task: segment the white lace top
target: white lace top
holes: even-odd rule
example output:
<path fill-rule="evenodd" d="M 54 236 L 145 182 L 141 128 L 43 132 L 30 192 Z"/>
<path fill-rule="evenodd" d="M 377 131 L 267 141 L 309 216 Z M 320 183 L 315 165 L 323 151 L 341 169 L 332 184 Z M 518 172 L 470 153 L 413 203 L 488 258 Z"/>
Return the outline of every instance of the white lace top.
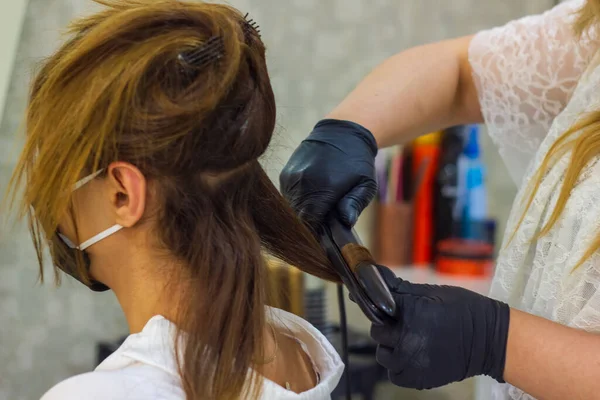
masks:
<path fill-rule="evenodd" d="M 513 307 L 569 326 L 600 333 L 600 256 L 596 254 L 577 270 L 573 269 L 600 231 L 600 165 L 597 158 L 587 166 L 573 190 L 564 212 L 549 234 L 536 241 L 530 240 L 547 222 L 555 205 L 570 155 L 566 154 L 546 175 L 524 220 L 512 241 L 508 241 L 522 215 L 528 196 L 528 184 L 551 146 L 585 111 L 600 110 L 600 68 L 595 57 L 600 45 L 594 30 L 580 40 L 574 36 L 572 28 L 576 12 L 586 0 L 568 1 L 541 15 L 528 17 L 510 23 L 505 26 L 477 34 L 471 43 L 470 56 L 483 113 L 489 132 L 519 189 L 508 223 L 491 290 L 491 297 L 507 302 Z M 534 398 L 509 385 L 494 384 L 489 398 L 499 400 L 529 400 Z"/>

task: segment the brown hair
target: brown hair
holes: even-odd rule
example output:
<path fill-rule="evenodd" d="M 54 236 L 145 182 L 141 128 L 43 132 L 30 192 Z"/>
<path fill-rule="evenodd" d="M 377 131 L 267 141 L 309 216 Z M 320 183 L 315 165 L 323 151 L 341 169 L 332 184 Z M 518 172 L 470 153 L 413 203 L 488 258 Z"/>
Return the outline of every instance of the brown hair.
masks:
<path fill-rule="evenodd" d="M 535 240 L 549 233 L 558 220 L 565 208 L 571 192 L 575 185 L 584 167 L 594 158 L 600 155 L 600 111 L 594 111 L 583 116 L 566 132 L 553 143 L 538 170 L 532 181 L 525 209 L 517 225 L 517 229 L 524 220 L 526 213 L 532 205 L 536 193 L 546 173 L 560 157 L 570 152 L 570 159 L 560 191 L 559 197 L 547 223 L 542 228 L 532 239 Z M 577 19 L 573 28 L 577 37 L 588 34 L 588 30 L 596 28 L 600 20 L 600 0 L 588 0 L 577 13 Z M 575 267 L 579 266 L 600 249 L 600 234 L 592 244 Z M 514 239 L 515 230 L 510 239 Z M 581 134 L 574 138 L 577 133 Z"/>
<path fill-rule="evenodd" d="M 157 190 L 161 207 L 156 218 L 156 233 L 162 246 L 186 267 L 187 288 L 177 321 L 183 343 L 179 369 L 187 400 L 234 399 L 251 390 L 254 397 L 260 392 L 260 377 L 254 372 L 248 386 L 249 371 L 263 354 L 266 287 L 264 251 L 323 279 L 338 281 L 317 241 L 291 210 L 258 163 L 258 158 L 265 152 L 274 131 L 276 108 L 265 60 L 265 49 L 257 32 L 249 28 L 239 11 L 224 5 L 166 0 L 95 0 L 107 8 L 73 23 L 69 32 L 74 36 L 46 61 L 33 83 L 27 115 L 27 141 L 10 185 L 12 196 L 23 187 L 22 216 L 28 215 L 42 275 L 42 252 L 56 232 L 58 221 L 68 210 L 70 188 L 81 176 L 122 160 L 138 167 Z M 179 55 L 198 48 L 215 36 L 222 41 L 222 58 L 200 66 L 188 65 Z M 89 280 L 83 266 L 77 272 Z"/>

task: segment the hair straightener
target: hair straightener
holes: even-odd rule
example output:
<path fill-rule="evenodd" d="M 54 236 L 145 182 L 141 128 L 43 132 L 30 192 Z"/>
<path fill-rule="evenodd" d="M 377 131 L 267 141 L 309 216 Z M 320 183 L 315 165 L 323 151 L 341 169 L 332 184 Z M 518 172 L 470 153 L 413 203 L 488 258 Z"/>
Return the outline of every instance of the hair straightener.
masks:
<path fill-rule="evenodd" d="M 341 223 L 336 213 L 332 213 L 327 220 L 326 224 L 322 226 L 320 241 L 332 265 L 349 291 L 353 301 L 357 303 L 362 311 L 373 324 L 381 325 L 393 317 L 395 310 L 395 302 L 387 285 L 381 276 L 375 262 L 368 249 L 364 247 L 355 232 Z"/>
<path fill-rule="evenodd" d="M 393 297 L 387 285 L 381 276 L 375 262 L 368 249 L 363 246 L 359 238 L 354 231 L 341 223 L 336 212 L 331 212 L 325 224 L 321 226 L 320 237 L 320 242 L 334 268 L 349 291 L 351 299 L 359 306 L 362 311 L 373 324 L 382 325 L 387 321 L 391 322 L 395 313 L 396 305 Z M 346 369 L 345 385 L 346 389 L 346 398 L 351 400 L 351 380 L 349 372 L 349 361 L 347 337 L 347 327 L 345 310 L 343 286 L 338 284 L 338 297 L 340 312 L 340 323 L 343 358 Z"/>

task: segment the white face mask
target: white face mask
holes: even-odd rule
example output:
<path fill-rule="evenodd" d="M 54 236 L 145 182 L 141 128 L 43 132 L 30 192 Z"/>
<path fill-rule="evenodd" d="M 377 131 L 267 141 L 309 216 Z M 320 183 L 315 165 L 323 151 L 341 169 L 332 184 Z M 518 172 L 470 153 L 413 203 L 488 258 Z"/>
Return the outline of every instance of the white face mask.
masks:
<path fill-rule="evenodd" d="M 120 225 L 116 224 L 115 225 L 101 232 L 89 239 L 85 241 L 79 245 L 76 245 L 65 236 L 59 232 L 58 235 L 60 238 L 69 248 L 78 250 L 83 251 L 95 244 L 117 232 L 124 227 Z M 72 192 L 77 190 L 97 177 L 103 171 L 102 169 L 82 179 L 75 183 L 73 187 Z"/>

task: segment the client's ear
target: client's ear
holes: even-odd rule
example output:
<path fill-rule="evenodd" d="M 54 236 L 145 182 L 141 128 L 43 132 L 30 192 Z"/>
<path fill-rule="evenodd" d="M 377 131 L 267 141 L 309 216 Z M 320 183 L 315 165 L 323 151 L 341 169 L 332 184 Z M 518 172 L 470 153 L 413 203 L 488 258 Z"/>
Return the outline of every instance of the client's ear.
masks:
<path fill-rule="evenodd" d="M 122 162 L 115 162 L 109 165 L 107 180 L 109 186 L 111 203 L 113 205 L 116 217 L 116 223 L 127 228 L 134 226 L 140 220 L 144 213 L 146 205 L 146 197 L 147 183 L 145 178 L 139 169 L 130 163 Z"/>

